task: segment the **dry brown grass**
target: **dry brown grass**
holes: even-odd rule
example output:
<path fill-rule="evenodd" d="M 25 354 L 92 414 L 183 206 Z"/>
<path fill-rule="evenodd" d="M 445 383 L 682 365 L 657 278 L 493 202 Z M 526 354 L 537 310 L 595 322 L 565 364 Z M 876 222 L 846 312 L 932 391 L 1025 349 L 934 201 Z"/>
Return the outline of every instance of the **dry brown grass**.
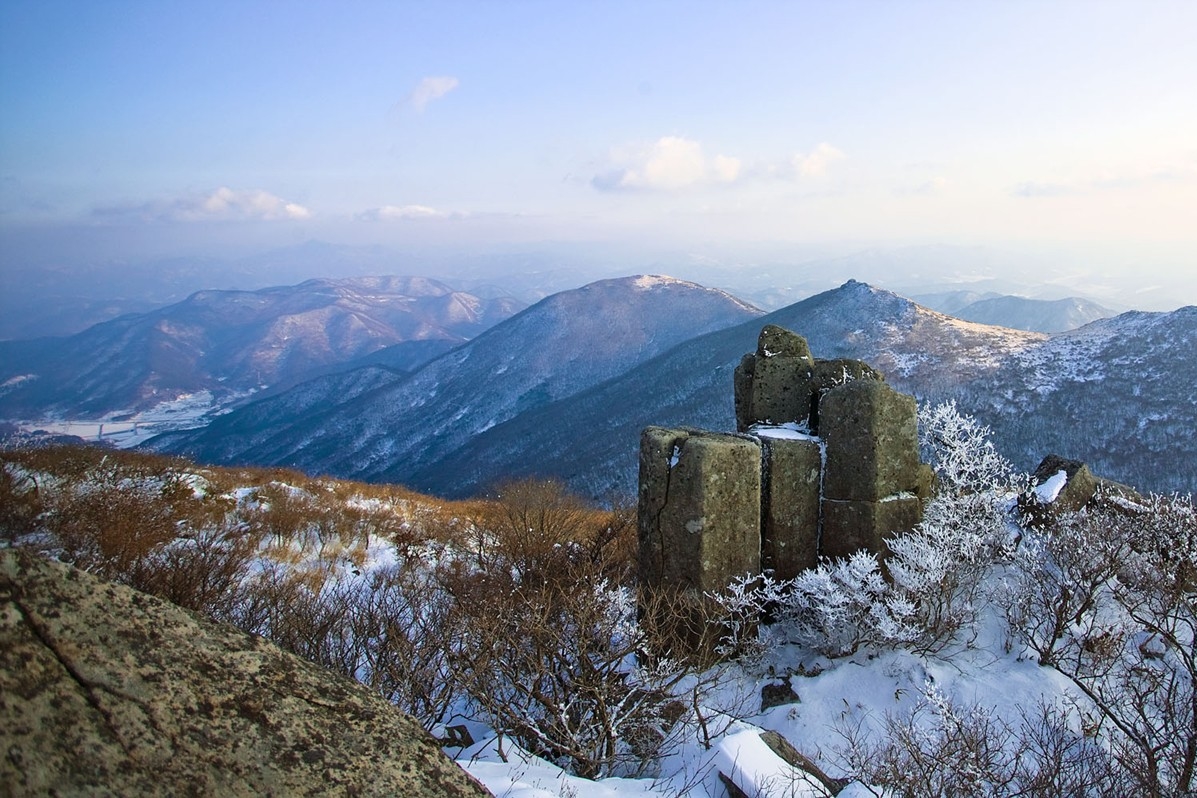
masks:
<path fill-rule="evenodd" d="M 588 507 L 556 483 L 526 481 L 506 484 L 494 500 L 442 502 L 399 487 L 313 478 L 286 469 L 214 468 L 141 453 L 66 448 L 0 453 L 0 519 L 9 538 L 29 537 L 63 560 L 267 637 L 294 653 L 368 683 L 434 730 L 466 693 L 499 723 L 515 723 L 490 698 L 513 685 L 541 680 L 565 667 L 554 689 L 600 691 L 593 711 L 600 714 L 626 705 L 630 689 L 617 674 L 639 642 L 631 638 L 612 645 L 613 630 L 622 622 L 609 605 L 610 597 L 631 584 L 636 543 L 634 514 L 626 509 L 603 511 Z M 545 752 L 570 761 L 578 772 L 598 773 L 626 756 L 610 735 L 597 742 L 588 736 L 593 714 L 554 730 L 561 750 Z M 643 734 L 657 728 L 665 695 L 632 695 Z M 367 560 L 380 544 L 393 554 L 394 566 L 369 570 Z M 487 653 L 518 643 L 503 669 Z M 547 721 L 556 706 L 525 707 Z"/>

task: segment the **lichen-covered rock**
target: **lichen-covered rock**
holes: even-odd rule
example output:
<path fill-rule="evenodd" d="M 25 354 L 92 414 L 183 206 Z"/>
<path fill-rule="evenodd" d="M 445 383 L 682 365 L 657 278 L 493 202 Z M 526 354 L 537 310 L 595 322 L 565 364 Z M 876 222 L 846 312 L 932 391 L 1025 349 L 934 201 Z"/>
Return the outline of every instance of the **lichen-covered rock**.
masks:
<path fill-rule="evenodd" d="M 760 571 L 761 454 L 758 441 L 745 436 L 656 427 L 645 428 L 641 441 L 638 517 L 641 581 L 648 586 L 663 586 L 700 592 L 722 589 L 735 577 Z"/>
<path fill-rule="evenodd" d="M 157 796 L 482 796 L 490 794 L 448 758 L 418 724 L 369 689 L 283 651 L 260 638 L 201 619 L 169 603 L 23 551 L 4 550 L 0 552 L 0 752 L 0 780 L 6 795 Z"/>
<path fill-rule="evenodd" d="M 826 441 L 827 453 L 822 495 L 827 499 L 875 502 L 900 493 L 916 494 L 920 481 L 917 424 L 917 406 L 913 397 L 899 392 L 882 382 L 870 379 L 852 380 L 827 392 L 821 402 L 820 436 Z"/>
<path fill-rule="evenodd" d="M 810 415 L 812 391 L 811 377 L 814 361 L 805 339 L 795 333 L 776 325 L 766 325 L 760 333 L 756 352 L 745 356 L 736 370 L 733 382 L 738 431 L 743 432 L 756 423 L 770 423 L 805 422 Z"/>
<path fill-rule="evenodd" d="M 816 566 L 818 561 L 822 456 L 820 443 L 817 439 L 789 434 L 780 436 L 777 431 L 755 430 L 764 448 L 762 567 L 780 579 L 790 579 L 802 571 Z"/>

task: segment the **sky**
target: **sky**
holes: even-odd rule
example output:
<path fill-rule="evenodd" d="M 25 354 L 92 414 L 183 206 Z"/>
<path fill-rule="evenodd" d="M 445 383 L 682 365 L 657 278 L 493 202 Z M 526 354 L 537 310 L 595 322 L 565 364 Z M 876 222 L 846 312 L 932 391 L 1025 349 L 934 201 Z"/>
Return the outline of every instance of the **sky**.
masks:
<path fill-rule="evenodd" d="M 1154 269 L 1183 282 L 1197 266 L 1197 3 L 1164 1 L 742 2 L 421 2 L 90 1 L 4 0 L 0 19 L 0 258 L 26 257 L 30 241 L 50 252 L 160 255 L 284 245 L 313 239 L 346 243 L 496 246 L 541 241 L 701 244 L 850 242 L 854 245 L 926 243 L 1065 246 L 1079 251 L 1120 253 L 1122 268 Z"/>

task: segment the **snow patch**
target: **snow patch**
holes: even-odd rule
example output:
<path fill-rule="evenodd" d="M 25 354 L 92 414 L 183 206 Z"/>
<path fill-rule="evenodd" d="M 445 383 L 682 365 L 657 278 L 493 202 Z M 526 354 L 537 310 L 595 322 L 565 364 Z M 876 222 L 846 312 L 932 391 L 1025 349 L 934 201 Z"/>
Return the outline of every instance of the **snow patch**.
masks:
<path fill-rule="evenodd" d="M 632 281 L 632 286 L 638 290 L 649 290 L 661 286 L 682 284 L 682 281 L 672 277 L 661 275 L 640 275 Z"/>
<path fill-rule="evenodd" d="M 726 776 L 747 796 L 785 796 L 789 798 L 825 798 L 827 792 L 814 778 L 787 763 L 775 754 L 761 738 L 759 728 L 750 728 L 725 736 L 717 746 L 714 761 L 719 771 Z"/>
<path fill-rule="evenodd" d="M 1066 484 L 1068 480 L 1067 472 L 1064 470 L 1060 470 L 1046 480 L 1035 487 L 1034 492 L 1038 501 L 1043 504 L 1050 504 L 1055 501 Z"/>
<path fill-rule="evenodd" d="M 749 434 L 764 438 L 792 440 L 805 440 L 820 441 L 818 437 L 810 433 L 805 423 L 788 422 L 780 425 L 754 425 L 748 430 Z"/>

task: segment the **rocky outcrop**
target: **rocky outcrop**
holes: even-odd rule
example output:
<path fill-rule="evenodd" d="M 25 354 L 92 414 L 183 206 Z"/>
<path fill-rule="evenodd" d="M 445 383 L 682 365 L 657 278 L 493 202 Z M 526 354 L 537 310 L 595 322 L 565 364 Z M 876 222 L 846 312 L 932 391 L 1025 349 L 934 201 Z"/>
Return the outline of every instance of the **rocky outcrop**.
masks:
<path fill-rule="evenodd" d="M 8 795 L 273 796 L 483 796 L 489 793 L 448 758 L 416 722 L 367 688 L 284 652 L 260 638 L 200 619 L 166 602 L 20 550 L 0 550 L 0 767 L 0 781 Z"/>
<path fill-rule="evenodd" d="M 1120 507 L 1125 509 L 1142 503 L 1143 497 L 1130 486 L 1095 476 L 1085 462 L 1065 458 L 1055 454 L 1048 454 L 1040 463 L 1032 475 L 1032 488 L 1019 498 L 1019 507 L 1025 522 L 1032 525 L 1040 525 L 1053 522 L 1062 514 L 1074 512 L 1089 507 Z"/>
<path fill-rule="evenodd" d="M 755 352 L 744 355 L 734 374 L 734 396 L 738 435 L 650 427 L 642 432 L 639 506 L 641 579 L 647 585 L 702 591 L 719 590 L 734 578 L 763 569 L 784 580 L 816 565 L 820 557 L 843 557 L 863 549 L 885 556 L 887 539 L 919 524 L 932 482 L 930 468 L 919 461 L 915 398 L 895 391 L 873 367 L 855 360 L 815 360 L 804 338 L 773 324 L 762 328 Z"/>

